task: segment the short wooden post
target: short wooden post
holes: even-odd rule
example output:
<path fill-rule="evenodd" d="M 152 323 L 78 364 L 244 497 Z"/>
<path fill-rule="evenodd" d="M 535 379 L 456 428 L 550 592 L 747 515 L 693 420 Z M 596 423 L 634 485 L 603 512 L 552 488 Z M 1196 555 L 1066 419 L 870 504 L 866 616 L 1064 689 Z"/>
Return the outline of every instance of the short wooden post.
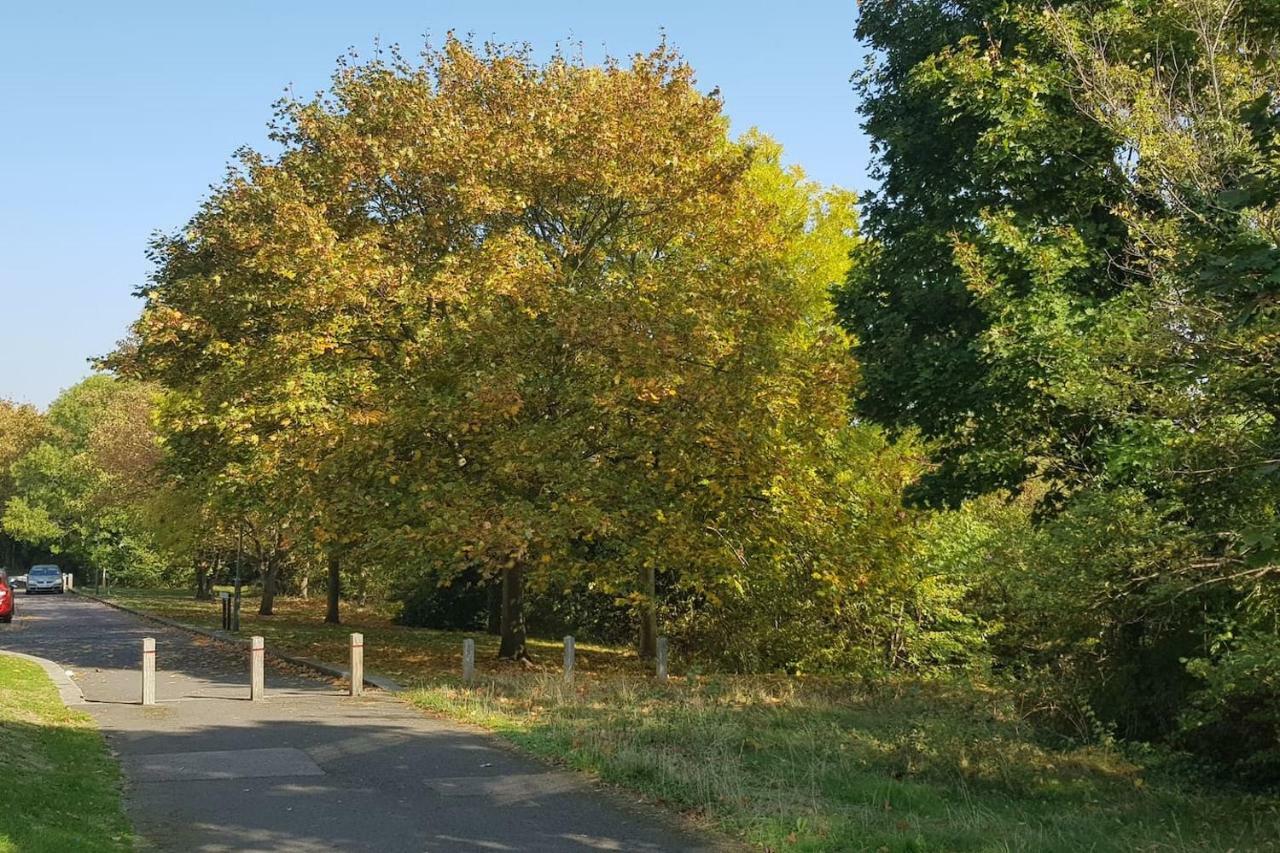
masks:
<path fill-rule="evenodd" d="M 154 705 L 156 701 L 155 694 L 155 684 L 156 650 L 154 638 L 144 638 L 142 642 L 142 672 L 141 705 Z"/>
<path fill-rule="evenodd" d="M 570 635 L 564 638 L 564 679 L 566 683 L 572 683 L 574 677 L 575 649 L 574 638 Z"/>
<path fill-rule="evenodd" d="M 350 696 L 359 696 L 363 694 L 364 679 L 363 672 L 363 634 L 353 632 L 350 636 Z"/>
<path fill-rule="evenodd" d="M 250 642 L 249 660 L 250 670 L 250 701 L 257 701 L 263 699 L 265 691 L 265 675 L 264 671 L 265 655 L 265 645 L 264 638 L 260 636 L 252 636 Z"/>
<path fill-rule="evenodd" d="M 665 637 L 658 637 L 656 644 L 656 677 L 659 682 L 666 682 L 668 679 L 668 639 Z"/>
<path fill-rule="evenodd" d="M 63 573 L 63 587 L 65 591 L 74 591 L 74 573 Z"/>
<path fill-rule="evenodd" d="M 475 641 L 472 639 L 465 639 L 463 643 L 462 661 L 463 677 L 464 682 L 470 682 L 474 679 L 475 673 Z"/>

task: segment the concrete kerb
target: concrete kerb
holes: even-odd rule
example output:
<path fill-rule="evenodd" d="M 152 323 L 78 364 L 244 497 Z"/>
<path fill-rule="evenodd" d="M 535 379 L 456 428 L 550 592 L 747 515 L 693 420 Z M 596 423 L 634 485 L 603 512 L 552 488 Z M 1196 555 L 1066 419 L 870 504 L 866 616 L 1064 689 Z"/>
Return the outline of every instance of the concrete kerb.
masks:
<path fill-rule="evenodd" d="M 85 701 L 80 687 L 74 683 L 63 668 L 54 662 L 47 659 L 8 650 L 0 649 L 0 654 L 26 660 L 41 666 L 54 684 L 58 691 L 61 699 L 66 706 L 83 705 Z"/>
<path fill-rule="evenodd" d="M 247 652 L 250 639 L 219 630 L 211 630 L 189 625 L 129 607 L 80 590 L 72 590 L 73 594 L 98 602 L 157 624 L 238 648 Z M 351 676 L 349 670 L 313 659 L 293 656 L 274 651 L 269 646 L 266 650 L 266 656 L 277 661 L 305 668 L 326 676 L 346 680 Z M 363 680 L 364 684 L 391 693 L 397 693 L 403 690 L 402 686 L 390 678 L 366 671 Z"/>

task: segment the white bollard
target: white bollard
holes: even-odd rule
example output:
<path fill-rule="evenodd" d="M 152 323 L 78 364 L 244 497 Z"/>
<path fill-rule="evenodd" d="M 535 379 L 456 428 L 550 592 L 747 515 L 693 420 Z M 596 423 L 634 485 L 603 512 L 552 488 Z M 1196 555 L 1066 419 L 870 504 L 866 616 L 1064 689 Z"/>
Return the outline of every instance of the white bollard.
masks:
<path fill-rule="evenodd" d="M 141 704 L 145 706 L 155 704 L 155 683 L 156 651 L 154 638 L 144 638 L 142 642 L 142 671 Z"/>
<path fill-rule="evenodd" d="M 472 639 L 465 639 L 463 645 L 462 661 L 463 675 L 464 682 L 470 682 L 474 679 L 475 673 L 475 641 Z"/>
<path fill-rule="evenodd" d="M 668 641 L 666 637 L 658 637 L 656 645 L 656 676 L 658 681 L 665 683 L 668 679 Z"/>
<path fill-rule="evenodd" d="M 574 678 L 575 648 L 574 639 L 571 635 L 564 638 L 564 679 L 566 683 L 572 683 Z"/>
<path fill-rule="evenodd" d="M 263 699 L 265 691 L 265 676 L 264 672 L 265 654 L 265 645 L 264 638 L 260 636 L 252 636 L 250 643 L 249 657 L 250 675 L 250 701 L 257 701 Z"/>
<path fill-rule="evenodd" d="M 363 634 L 353 632 L 350 636 L 350 696 L 359 696 L 363 694 L 364 679 L 363 672 Z"/>

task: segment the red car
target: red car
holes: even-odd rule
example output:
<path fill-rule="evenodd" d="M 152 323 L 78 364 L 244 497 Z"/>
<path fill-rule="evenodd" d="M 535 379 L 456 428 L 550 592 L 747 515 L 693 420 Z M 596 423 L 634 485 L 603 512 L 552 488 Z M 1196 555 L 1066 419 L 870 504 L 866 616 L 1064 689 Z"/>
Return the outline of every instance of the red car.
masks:
<path fill-rule="evenodd" d="M 0 571 L 0 623 L 11 623 L 14 613 L 14 596 L 12 586 L 6 574 Z"/>

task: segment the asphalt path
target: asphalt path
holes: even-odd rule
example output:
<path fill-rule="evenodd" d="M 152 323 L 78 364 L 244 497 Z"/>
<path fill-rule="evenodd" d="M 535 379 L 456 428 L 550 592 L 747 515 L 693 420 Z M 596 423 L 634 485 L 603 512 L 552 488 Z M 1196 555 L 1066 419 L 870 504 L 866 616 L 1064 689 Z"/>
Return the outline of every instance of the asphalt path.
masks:
<path fill-rule="evenodd" d="M 337 684 L 267 667 L 267 699 L 250 703 L 245 655 L 74 595 L 18 596 L 14 623 L 0 626 L 0 648 L 48 659 L 69 673 L 121 763 L 126 782 L 126 805 L 143 850 L 222 851 L 381 851 L 671 851 L 723 849 L 683 830 L 661 813 L 599 792 L 580 776 L 529 760 L 484 733 L 429 717 L 377 691 L 352 699 Z M 141 638 L 150 636 L 157 644 L 157 705 L 139 705 Z"/>

